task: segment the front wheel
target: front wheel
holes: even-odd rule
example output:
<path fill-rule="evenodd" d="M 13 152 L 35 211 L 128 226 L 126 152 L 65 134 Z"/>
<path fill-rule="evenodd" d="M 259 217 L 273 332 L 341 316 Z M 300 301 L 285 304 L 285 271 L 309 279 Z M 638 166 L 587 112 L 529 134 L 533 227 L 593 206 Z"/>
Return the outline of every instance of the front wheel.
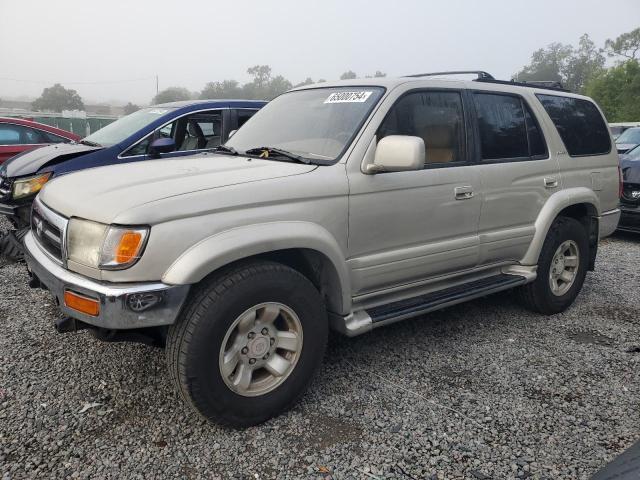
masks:
<path fill-rule="evenodd" d="M 17 230 L 10 230 L 0 235 L 0 255 L 12 262 L 18 262 L 24 260 L 24 252 L 23 239 L 29 231 L 29 227 L 24 227 Z"/>
<path fill-rule="evenodd" d="M 539 257 L 536 280 L 520 288 L 521 298 L 526 307 L 533 311 L 549 315 L 562 312 L 572 304 L 582 288 L 586 275 L 589 258 L 589 248 L 587 232 L 581 223 L 570 217 L 558 217 L 551 226 Z"/>
<path fill-rule="evenodd" d="M 321 296 L 312 283 L 298 272 L 286 266 L 271 262 L 257 262 L 240 266 L 214 276 L 196 288 L 187 308 L 177 323 L 170 328 L 167 341 L 167 355 L 170 372 L 176 386 L 186 400 L 201 414 L 210 421 L 235 427 L 244 427 L 262 422 L 286 410 L 301 396 L 321 362 L 327 341 L 328 327 L 327 316 Z"/>

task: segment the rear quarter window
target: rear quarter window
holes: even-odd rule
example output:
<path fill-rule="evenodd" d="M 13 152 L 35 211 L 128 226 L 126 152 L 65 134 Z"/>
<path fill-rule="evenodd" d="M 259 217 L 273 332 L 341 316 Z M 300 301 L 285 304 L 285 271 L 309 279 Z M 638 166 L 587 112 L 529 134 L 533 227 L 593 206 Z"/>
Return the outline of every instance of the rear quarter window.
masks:
<path fill-rule="evenodd" d="M 582 99 L 552 95 L 535 94 L 552 120 L 570 156 L 586 156 L 608 154 L 611 150 L 611 141 L 608 128 L 598 109 L 592 102 Z"/>

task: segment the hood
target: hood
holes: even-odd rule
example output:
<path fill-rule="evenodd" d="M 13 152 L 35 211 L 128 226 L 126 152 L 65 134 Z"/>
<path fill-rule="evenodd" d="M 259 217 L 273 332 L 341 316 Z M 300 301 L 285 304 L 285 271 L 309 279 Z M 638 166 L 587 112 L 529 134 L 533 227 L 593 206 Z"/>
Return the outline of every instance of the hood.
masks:
<path fill-rule="evenodd" d="M 166 214 L 151 204 L 176 196 L 176 200 L 194 211 L 203 205 L 190 204 L 190 194 L 202 201 L 203 193 L 216 191 L 233 185 L 252 184 L 271 179 L 307 173 L 313 170 L 318 166 L 215 154 L 204 154 L 161 160 L 155 160 L 94 168 L 59 177 L 48 183 L 38 197 L 47 205 L 67 217 L 75 216 L 105 223 L 114 223 L 119 214 L 130 211 L 143 205 L 147 205 L 147 211 L 152 210 L 154 214 L 145 216 L 142 223 L 153 223 Z M 250 196 L 252 187 L 244 194 Z M 208 205 L 206 197 L 203 204 Z M 125 222 L 130 221 L 130 214 Z M 214 197 L 209 196 L 212 203 Z"/>
<path fill-rule="evenodd" d="M 640 160 L 633 160 L 628 158 L 620 157 L 620 165 L 622 173 L 624 183 L 631 183 L 640 184 Z"/>
<path fill-rule="evenodd" d="M 618 153 L 624 153 L 632 149 L 638 145 L 639 144 L 630 143 L 632 144 L 618 144 L 617 142 L 616 147 Z"/>
<path fill-rule="evenodd" d="M 82 155 L 86 153 L 102 149 L 104 147 L 96 147 L 79 144 L 69 144 L 61 143 L 37 148 L 23 153 L 13 157 L 3 164 L 3 167 L 6 171 L 5 175 L 8 177 L 16 177 L 34 174 L 47 164 L 58 163 L 62 161 Z"/>

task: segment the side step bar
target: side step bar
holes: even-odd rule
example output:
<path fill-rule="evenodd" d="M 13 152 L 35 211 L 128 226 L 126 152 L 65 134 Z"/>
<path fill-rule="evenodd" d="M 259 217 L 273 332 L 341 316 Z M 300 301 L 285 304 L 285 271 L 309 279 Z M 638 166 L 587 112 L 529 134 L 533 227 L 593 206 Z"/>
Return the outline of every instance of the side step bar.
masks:
<path fill-rule="evenodd" d="M 500 274 L 419 296 L 355 312 L 346 318 L 341 318 L 340 325 L 335 324 L 339 331 L 349 336 L 355 336 L 366 332 L 374 328 L 399 321 L 453 305 L 525 284 L 528 280 L 525 276 L 509 274 Z"/>

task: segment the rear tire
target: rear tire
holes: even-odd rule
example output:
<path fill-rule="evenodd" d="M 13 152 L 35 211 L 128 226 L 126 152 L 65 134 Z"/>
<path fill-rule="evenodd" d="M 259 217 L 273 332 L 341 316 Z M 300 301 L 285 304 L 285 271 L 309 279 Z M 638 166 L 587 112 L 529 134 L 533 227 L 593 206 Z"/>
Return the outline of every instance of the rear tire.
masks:
<path fill-rule="evenodd" d="M 167 359 L 171 378 L 184 399 L 203 416 L 211 422 L 234 427 L 244 427 L 258 424 L 289 409 L 304 392 L 320 364 L 325 350 L 328 333 L 327 315 L 321 296 L 312 283 L 300 273 L 284 265 L 272 262 L 261 261 L 242 264 L 215 275 L 195 287 L 178 321 L 170 327 L 167 339 Z M 247 369 L 251 370 L 246 383 Z"/>
<path fill-rule="evenodd" d="M 587 232 L 581 223 L 573 218 L 565 217 L 558 217 L 551 226 L 544 243 L 539 257 L 536 280 L 524 286 L 519 289 L 521 301 L 529 310 L 547 315 L 563 312 L 572 304 L 582 288 L 586 275 L 589 259 L 589 246 Z"/>

